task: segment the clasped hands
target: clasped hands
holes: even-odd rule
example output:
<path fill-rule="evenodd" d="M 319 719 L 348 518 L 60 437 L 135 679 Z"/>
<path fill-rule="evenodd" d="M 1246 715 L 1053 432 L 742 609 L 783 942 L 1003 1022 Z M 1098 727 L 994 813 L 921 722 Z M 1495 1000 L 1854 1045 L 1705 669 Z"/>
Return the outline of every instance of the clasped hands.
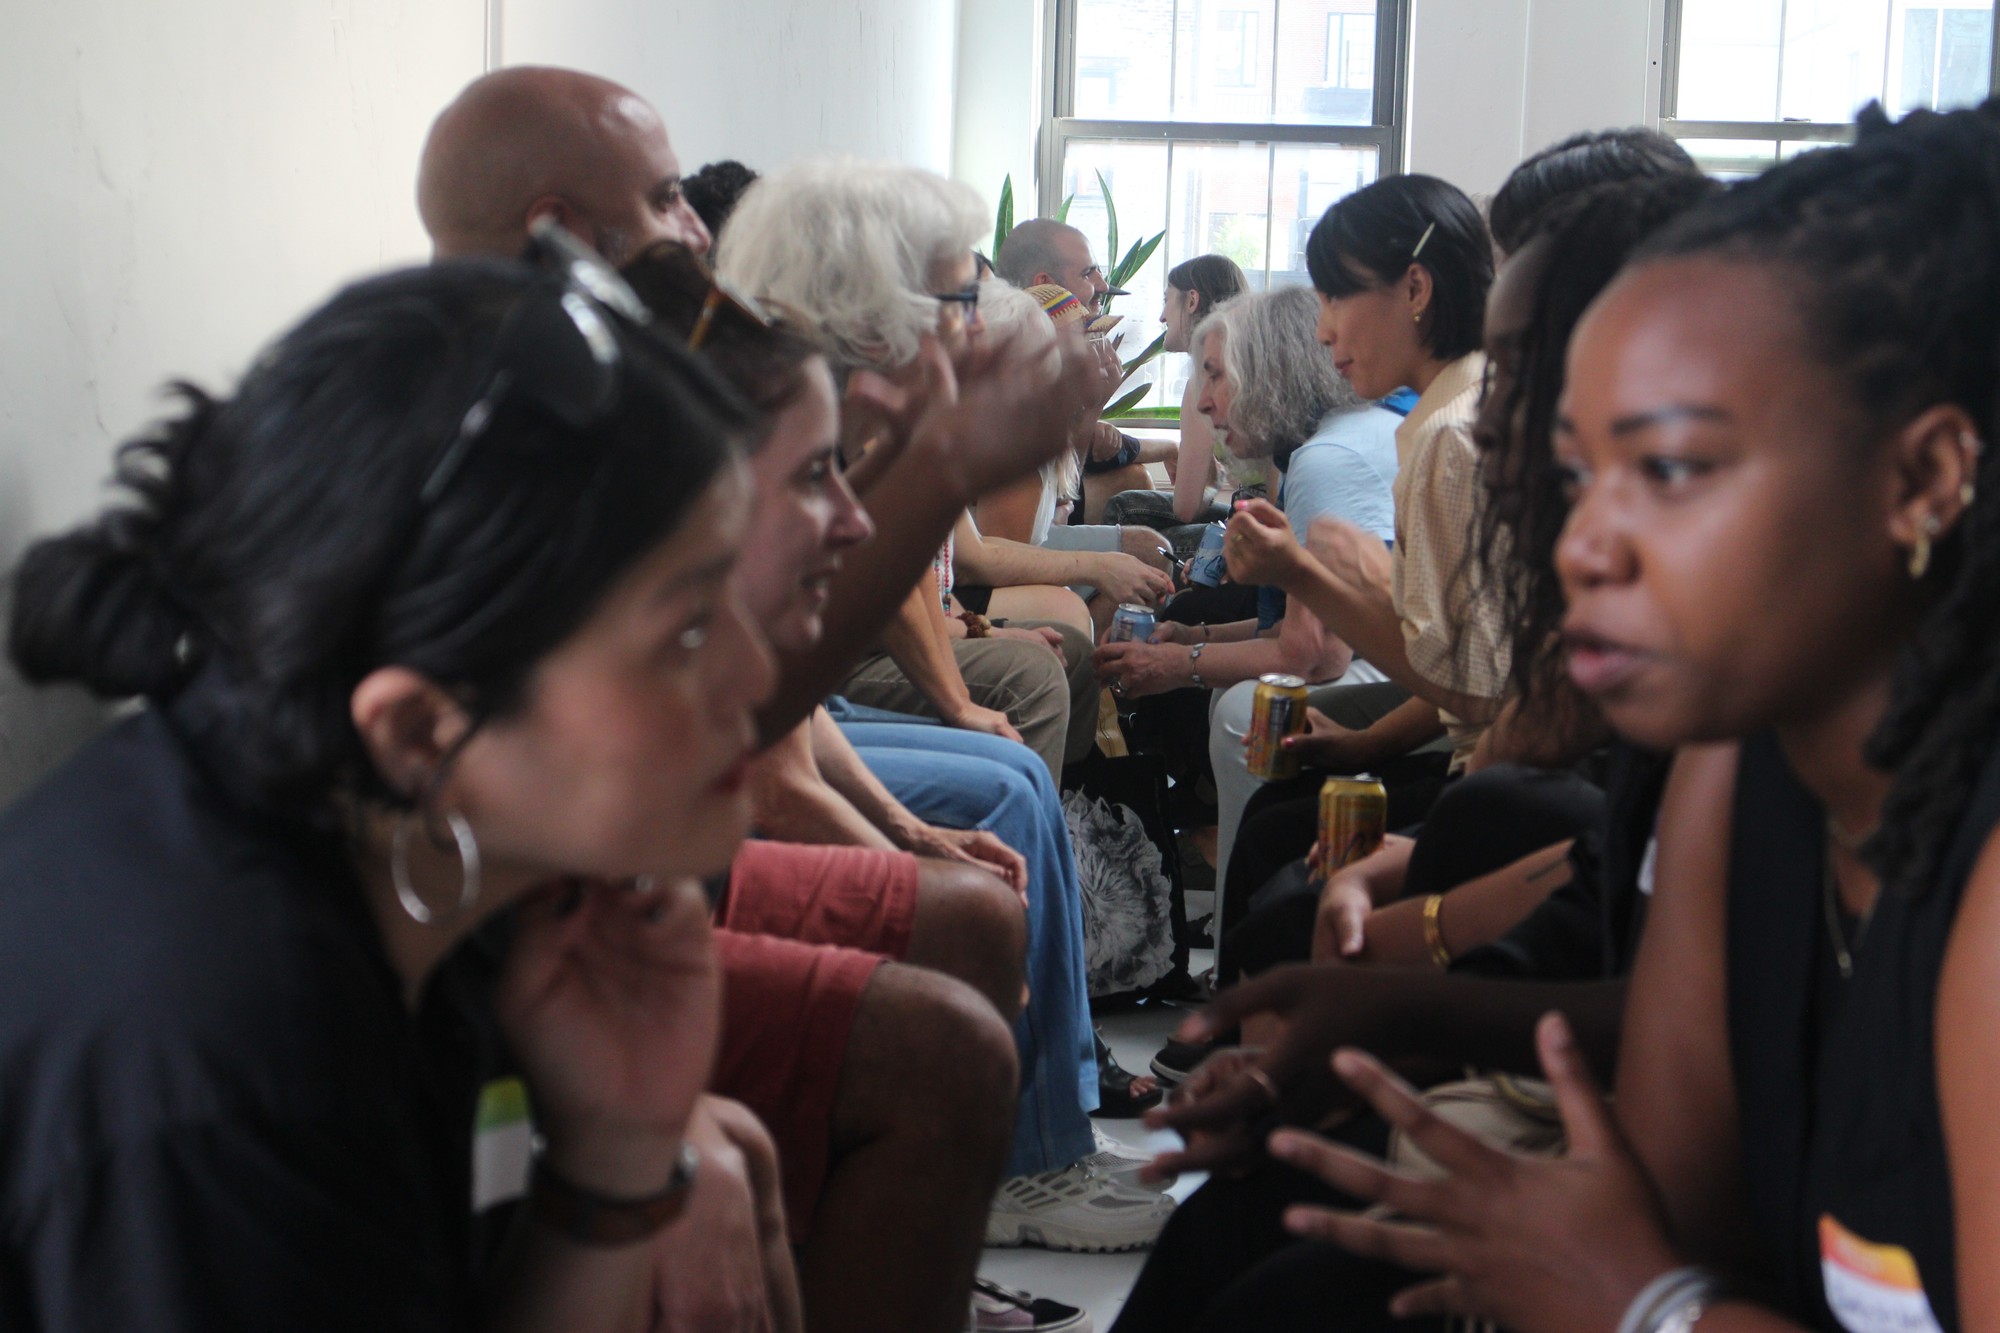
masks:
<path fill-rule="evenodd" d="M 1545 1015 L 1537 1031 L 1537 1048 L 1564 1122 L 1569 1146 L 1562 1158 L 1531 1157 L 1496 1148 L 1433 1115 L 1410 1085 L 1349 1041 L 1379 1024 L 1391 991 L 1363 967 L 1294 965 L 1273 970 L 1224 994 L 1175 1034 L 1182 1040 L 1201 1041 L 1259 1014 L 1283 1019 L 1281 1034 L 1264 1053 L 1224 1053 L 1219 1073 L 1197 1071 L 1186 1096 L 1147 1115 L 1149 1127 L 1175 1129 L 1188 1140 L 1184 1151 L 1162 1154 L 1147 1170 L 1160 1178 L 1185 1170 L 1235 1171 L 1252 1161 L 1259 1147 L 1354 1197 L 1368 1212 L 1295 1205 L 1284 1216 L 1289 1231 L 1432 1276 L 1399 1293 L 1390 1309 L 1398 1316 L 1449 1314 L 1488 1319 L 1527 1333 L 1597 1333 L 1615 1326 L 1634 1296 L 1653 1278 L 1681 1264 L 1670 1242 L 1658 1194 L 1620 1130 L 1560 1014 Z M 1369 1106 L 1441 1169 L 1435 1177 L 1420 1176 L 1290 1125 L 1323 1123 L 1329 1110 L 1359 1103 Z"/>

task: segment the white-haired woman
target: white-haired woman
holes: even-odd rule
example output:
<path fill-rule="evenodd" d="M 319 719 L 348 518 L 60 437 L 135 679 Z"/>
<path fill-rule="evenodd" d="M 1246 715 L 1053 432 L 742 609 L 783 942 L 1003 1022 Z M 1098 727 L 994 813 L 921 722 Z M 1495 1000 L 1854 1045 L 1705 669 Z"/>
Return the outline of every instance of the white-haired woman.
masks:
<path fill-rule="evenodd" d="M 1269 460 L 1276 477 L 1276 502 L 1302 539 L 1315 518 L 1337 516 L 1389 542 L 1394 533 L 1395 414 L 1362 399 L 1333 366 L 1314 334 L 1319 306 L 1311 289 L 1288 288 L 1236 297 L 1202 322 L 1191 341 L 1203 387 L 1198 405 L 1237 459 Z M 1221 883 L 1244 804 L 1258 784 L 1244 766 L 1242 743 L 1256 678 L 1272 672 L 1300 676 L 1310 683 L 1369 683 L 1384 679 L 1306 609 L 1272 590 L 1260 590 L 1257 617 L 1215 626 L 1160 623 L 1154 642 L 1105 645 L 1096 653 L 1100 673 L 1129 697 L 1203 685 L 1219 691 L 1211 714 L 1210 747 L 1218 800 L 1218 877 Z"/>
<path fill-rule="evenodd" d="M 850 160 L 808 162 L 767 176 L 744 194 L 716 258 L 724 281 L 817 326 L 846 385 L 841 432 L 860 458 L 851 476 L 865 505 L 871 473 L 883 451 L 874 424 L 929 388 L 945 356 L 978 358 L 980 288 L 971 244 L 986 229 L 986 210 L 971 190 L 915 168 Z M 1017 1244 L 1032 1238 L 1071 1250 L 1128 1249 L 1151 1241 L 1171 1214 L 1171 1198 L 1122 1184 L 1101 1168 L 1087 1111 L 1097 1102 L 1098 1070 L 1084 987 L 1081 905 L 1071 880 L 1067 899 L 1051 884 L 1030 884 L 1029 945 L 1030 1005 L 1015 1029 L 1023 1083 L 1008 1173 L 987 1230 L 988 1244 Z M 842 688 L 851 701 L 901 714 L 925 713 L 959 728 L 1033 742 L 1055 777 L 1068 747 L 1080 758 L 1094 733 L 1094 710 L 1081 717 L 1082 745 L 1069 744 L 1071 675 L 1095 698 L 1087 635 L 1067 624 L 1051 625 L 1055 641 L 1021 642 L 994 634 L 979 615 L 947 618 L 953 579 L 950 544 L 934 570 L 912 593 L 885 638 L 888 650 L 864 662 Z M 901 727 L 915 747 L 934 728 Z"/>

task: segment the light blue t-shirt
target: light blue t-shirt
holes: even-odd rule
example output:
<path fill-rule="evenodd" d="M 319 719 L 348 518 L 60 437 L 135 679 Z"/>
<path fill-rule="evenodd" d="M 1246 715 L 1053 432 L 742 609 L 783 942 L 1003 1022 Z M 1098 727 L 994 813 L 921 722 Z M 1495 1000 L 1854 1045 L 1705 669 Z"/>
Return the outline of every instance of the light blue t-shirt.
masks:
<path fill-rule="evenodd" d="M 1395 432 L 1402 420 L 1390 410 L 1371 405 L 1329 413 L 1313 436 L 1293 451 L 1283 482 L 1281 506 L 1302 544 L 1314 519 L 1326 514 L 1341 518 L 1390 542 L 1395 530 L 1392 491 L 1398 465 Z"/>
<path fill-rule="evenodd" d="M 1403 418 L 1381 406 L 1369 405 L 1329 413 L 1316 432 L 1293 452 L 1280 484 L 1278 500 L 1300 544 L 1305 543 L 1312 522 L 1323 514 L 1342 518 L 1392 544 L 1395 533 L 1393 487 L 1398 465 L 1395 432 Z M 1259 588 L 1258 613 L 1260 630 L 1268 630 L 1283 617 L 1285 596 L 1276 588 Z"/>

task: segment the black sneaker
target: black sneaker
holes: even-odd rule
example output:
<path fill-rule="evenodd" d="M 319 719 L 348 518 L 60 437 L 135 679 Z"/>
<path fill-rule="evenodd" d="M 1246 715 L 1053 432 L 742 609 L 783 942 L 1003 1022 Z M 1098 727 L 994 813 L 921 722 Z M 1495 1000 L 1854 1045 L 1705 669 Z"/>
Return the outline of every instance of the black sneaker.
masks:
<path fill-rule="evenodd" d="M 970 1333 L 1092 1333 L 1092 1321 L 1083 1310 L 1054 1300 L 1005 1287 L 984 1278 L 976 1278 L 971 1315 L 967 1326 Z"/>
<path fill-rule="evenodd" d="M 1214 1040 L 1193 1043 L 1170 1039 L 1150 1061 L 1150 1069 L 1162 1084 L 1173 1086 L 1182 1082 L 1211 1055 L 1216 1048 Z"/>

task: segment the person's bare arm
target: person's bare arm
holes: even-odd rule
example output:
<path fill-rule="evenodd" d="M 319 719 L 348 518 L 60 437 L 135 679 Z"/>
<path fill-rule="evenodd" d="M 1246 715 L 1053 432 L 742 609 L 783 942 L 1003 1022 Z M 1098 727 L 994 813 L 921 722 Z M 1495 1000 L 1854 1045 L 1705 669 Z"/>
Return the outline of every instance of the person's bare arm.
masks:
<path fill-rule="evenodd" d="M 1938 1090 L 1950 1170 L 1957 1268 L 1959 1325 L 1967 1330 L 2000 1328 L 2000 1271 L 1990 1260 L 2000 1252 L 2000 1139 L 1992 1109 L 2000 1103 L 2000 838 L 1990 837 L 1967 885 L 1946 949 L 1937 998 L 1937 1044 Z"/>
<path fill-rule="evenodd" d="M 1537 851 L 1503 868 L 1462 884 L 1441 895 L 1435 916 L 1439 940 L 1451 958 L 1500 939 L 1522 921 L 1553 892 L 1570 882 L 1574 870 L 1568 856 L 1572 843 L 1567 841 Z M 1328 954 L 1351 962 L 1423 968 L 1437 968 L 1423 922 L 1428 899 L 1413 897 L 1392 903 L 1371 913 L 1364 922 L 1362 947 L 1353 954 Z M 1322 961 L 1320 936 L 1316 929 L 1313 961 Z"/>
<path fill-rule="evenodd" d="M 1293 674 L 1315 683 L 1334 679 L 1345 672 L 1352 658 L 1344 643 L 1323 631 L 1316 618 L 1302 608 L 1293 608 L 1272 634 L 1235 641 L 1209 641 L 1197 659 L 1193 648 L 1202 642 L 1161 644 L 1134 641 L 1101 645 L 1095 652 L 1100 677 L 1118 681 L 1127 697 L 1140 697 L 1193 685 L 1197 670 L 1208 687 L 1223 688 L 1270 673 Z"/>
<path fill-rule="evenodd" d="M 788 842 L 829 845 L 847 845 L 890 849 L 896 845 L 826 777 L 819 763 L 811 721 L 801 724 L 754 759 L 749 777 L 754 827 L 768 837 Z M 825 711 L 816 708 L 815 719 Z"/>
<path fill-rule="evenodd" d="M 1181 434 L 1174 481 L 1173 506 L 1176 517 L 1183 523 L 1193 523 L 1203 511 L 1215 473 L 1215 431 L 1206 416 L 1194 408 L 1200 397 L 1200 378 L 1199 374 L 1190 376 L 1182 401 L 1180 418 Z"/>
<path fill-rule="evenodd" d="M 1155 627 L 1154 642 L 1192 646 L 1196 643 L 1224 643 L 1243 642 L 1260 637 L 1260 623 L 1254 618 L 1239 621 L 1208 625 L 1161 622 Z"/>
<path fill-rule="evenodd" d="M 1658 1186 L 1675 1242 L 1685 1251 L 1714 1261 L 1739 1251 L 1745 1215 L 1740 1200 L 1736 1095 L 1729 1063 L 1725 997 L 1725 914 L 1737 746 L 1724 744 L 1683 749 L 1676 758 L 1662 798 L 1654 891 L 1631 982 L 1632 988 L 1621 1043 L 1615 1114 L 1639 1160 Z"/>
<path fill-rule="evenodd" d="M 1409 753 L 1446 733 L 1436 706 L 1414 695 L 1364 730 L 1350 730 L 1342 727 L 1317 709 L 1308 709 L 1308 732 L 1284 739 L 1283 746 L 1299 755 L 1303 763 L 1337 772 L 1354 772 L 1376 767 L 1388 760 Z"/>
<path fill-rule="evenodd" d="M 955 573 L 966 582 L 993 587 L 1082 584 L 1092 586 L 1116 603 L 1134 602 L 1153 606 L 1174 593 L 1171 577 L 1124 552 L 1075 552 L 1051 550 L 984 536 L 968 517 L 955 528 Z"/>

